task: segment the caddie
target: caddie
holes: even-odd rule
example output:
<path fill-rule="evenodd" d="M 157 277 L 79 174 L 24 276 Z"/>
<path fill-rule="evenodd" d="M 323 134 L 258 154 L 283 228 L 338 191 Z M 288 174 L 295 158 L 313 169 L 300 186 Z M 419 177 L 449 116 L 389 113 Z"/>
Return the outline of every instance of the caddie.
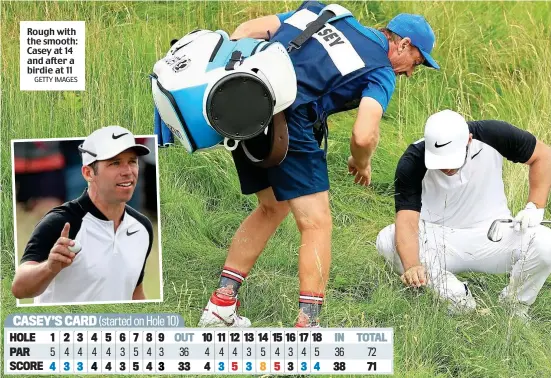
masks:
<path fill-rule="evenodd" d="M 364 26 L 344 7 L 334 4 L 326 6 L 318 1 L 304 2 L 296 11 L 253 19 L 242 24 L 231 34 L 232 39 L 252 38 L 265 39 L 287 46 L 296 75 L 297 85 L 296 99 L 284 112 L 287 121 L 289 142 L 287 155 L 279 165 L 264 169 L 253 164 L 241 148 L 232 151 L 243 194 L 256 194 L 259 206 L 242 222 L 233 239 L 220 278 L 219 287 L 212 295 L 199 322 L 199 326 L 228 326 L 247 327 L 251 324 L 248 319 L 237 315 L 237 295 L 241 285 L 270 238 L 287 215 L 292 212 L 301 235 L 299 254 L 299 277 L 300 285 L 298 327 L 317 326 L 330 269 L 332 221 L 328 196 L 329 184 L 326 155 L 327 119 L 331 114 L 359 107 L 357 118 L 352 128 L 348 166 L 357 183 L 368 186 L 371 176 L 371 159 L 379 139 L 379 123 L 394 91 L 396 75 L 411 76 L 416 68 L 422 64 L 436 69 L 440 68 L 430 54 L 435 42 L 435 36 L 427 21 L 420 15 L 401 14 L 392 19 L 386 28 L 379 30 Z"/>
<path fill-rule="evenodd" d="M 511 305 L 514 314 L 526 319 L 528 310 L 551 272 L 551 229 L 541 225 L 551 185 L 551 149 L 531 134 L 503 121 L 489 120 L 466 122 L 461 115 L 450 110 L 444 110 L 429 117 L 425 125 L 424 138 L 410 145 L 400 159 L 396 170 L 395 183 L 396 222 L 379 232 L 376 245 L 378 251 L 400 275 L 405 285 L 417 287 L 426 285 L 447 301 L 452 312 L 467 312 L 476 309 L 476 303 L 466 282 L 459 280 L 454 274 L 463 272 L 510 273 L 510 284 L 500 293 L 500 300 Z M 505 194 L 503 179 L 503 157 L 515 163 L 523 163 L 529 166 L 529 193 L 526 206 L 512 221 Z M 511 219 L 511 223 L 503 224 L 496 240 L 490 240 L 489 230 L 495 219 Z"/>

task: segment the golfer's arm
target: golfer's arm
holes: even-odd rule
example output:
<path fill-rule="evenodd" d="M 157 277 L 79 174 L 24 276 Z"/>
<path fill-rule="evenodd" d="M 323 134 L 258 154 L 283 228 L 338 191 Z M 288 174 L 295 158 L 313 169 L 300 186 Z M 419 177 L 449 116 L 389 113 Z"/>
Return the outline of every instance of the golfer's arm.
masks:
<path fill-rule="evenodd" d="M 551 186 L 551 148 L 538 140 L 535 149 L 530 159 L 525 163 L 529 165 L 529 193 L 528 202 L 533 202 L 539 208 L 545 208 L 548 198 Z"/>
<path fill-rule="evenodd" d="M 396 215 L 395 227 L 396 247 L 399 256 L 403 265 L 404 271 L 408 270 L 411 266 L 421 265 L 419 257 L 419 212 L 411 210 L 399 210 Z"/>
<path fill-rule="evenodd" d="M 270 36 L 273 36 L 278 29 L 280 27 L 281 23 L 279 19 L 276 15 L 267 16 L 258 18 L 247 21 L 239 25 L 229 38 L 233 39 L 250 38 L 264 39 L 268 40 Z"/>
<path fill-rule="evenodd" d="M 145 300 L 146 298 L 142 283 L 140 283 L 135 289 L 132 296 L 132 300 Z"/>
<path fill-rule="evenodd" d="M 368 164 L 379 142 L 379 124 L 383 114 L 383 110 L 381 106 L 375 99 L 368 97 L 364 97 L 361 101 L 358 110 L 358 114 L 352 130 L 352 135 L 350 143 L 350 147 L 351 153 L 357 165 L 361 168 L 365 168 Z"/>
<path fill-rule="evenodd" d="M 49 269 L 46 261 L 40 263 L 32 261 L 27 261 L 20 265 L 17 269 L 12 285 L 12 292 L 15 297 L 19 299 L 26 298 L 32 298 L 42 294 L 57 274 Z"/>

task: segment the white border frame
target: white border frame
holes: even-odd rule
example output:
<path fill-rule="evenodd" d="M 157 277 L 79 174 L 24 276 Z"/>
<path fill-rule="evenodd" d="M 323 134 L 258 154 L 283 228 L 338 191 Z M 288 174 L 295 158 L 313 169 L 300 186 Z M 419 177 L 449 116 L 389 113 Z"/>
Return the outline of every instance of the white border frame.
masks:
<path fill-rule="evenodd" d="M 142 300 L 136 301 L 132 300 L 124 301 L 108 301 L 86 302 L 72 302 L 29 304 L 21 304 L 19 299 L 16 298 L 16 307 L 35 307 L 85 305 L 120 304 L 162 303 L 164 300 L 164 284 L 163 279 L 162 256 L 161 216 L 160 211 L 160 197 L 158 141 L 157 135 L 134 135 L 135 138 L 153 138 L 155 143 L 154 151 L 155 151 L 156 176 L 157 194 L 157 229 L 159 264 L 160 294 L 160 299 L 150 300 Z M 68 137 L 64 138 L 49 138 L 27 139 L 11 139 L 11 144 L 12 192 L 13 223 L 14 235 L 14 260 L 15 271 L 18 267 L 18 255 L 17 222 L 15 179 L 14 148 L 14 143 L 19 142 L 62 141 L 81 140 L 87 139 L 86 137 Z"/>

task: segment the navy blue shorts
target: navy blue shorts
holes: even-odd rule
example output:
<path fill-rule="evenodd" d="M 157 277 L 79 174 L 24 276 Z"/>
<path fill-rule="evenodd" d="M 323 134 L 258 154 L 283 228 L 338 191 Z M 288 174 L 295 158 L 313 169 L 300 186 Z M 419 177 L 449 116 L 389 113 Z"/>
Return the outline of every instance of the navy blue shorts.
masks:
<path fill-rule="evenodd" d="M 295 113 L 286 112 L 286 117 L 289 133 L 289 149 L 286 157 L 280 165 L 268 168 L 261 168 L 253 165 L 245 155 L 241 148 L 236 149 L 232 154 L 240 181 L 242 194 L 253 194 L 272 186 L 277 201 L 282 201 L 329 190 L 327 163 L 324 149 L 320 148 L 321 140 L 316 139 L 314 132 L 314 123 L 305 114 L 294 112 Z"/>

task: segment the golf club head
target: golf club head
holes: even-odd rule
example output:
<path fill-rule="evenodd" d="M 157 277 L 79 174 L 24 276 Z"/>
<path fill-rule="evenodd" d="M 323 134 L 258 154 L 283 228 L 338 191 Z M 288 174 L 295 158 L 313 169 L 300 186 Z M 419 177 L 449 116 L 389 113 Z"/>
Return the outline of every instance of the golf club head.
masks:
<path fill-rule="evenodd" d="M 490 241 L 494 242 L 498 242 L 502 240 L 503 236 L 503 234 L 501 228 L 501 224 L 504 223 L 511 223 L 514 221 L 511 219 L 497 219 L 492 222 L 492 223 L 488 231 L 487 236 Z"/>
<path fill-rule="evenodd" d="M 492 222 L 492 223 L 488 231 L 487 236 L 490 241 L 494 242 L 498 242 L 502 240 L 503 236 L 503 234 L 501 228 L 501 224 L 504 223 L 515 223 L 515 220 L 511 219 L 497 219 Z M 551 225 L 551 220 L 544 220 L 539 224 L 544 225 Z"/>

